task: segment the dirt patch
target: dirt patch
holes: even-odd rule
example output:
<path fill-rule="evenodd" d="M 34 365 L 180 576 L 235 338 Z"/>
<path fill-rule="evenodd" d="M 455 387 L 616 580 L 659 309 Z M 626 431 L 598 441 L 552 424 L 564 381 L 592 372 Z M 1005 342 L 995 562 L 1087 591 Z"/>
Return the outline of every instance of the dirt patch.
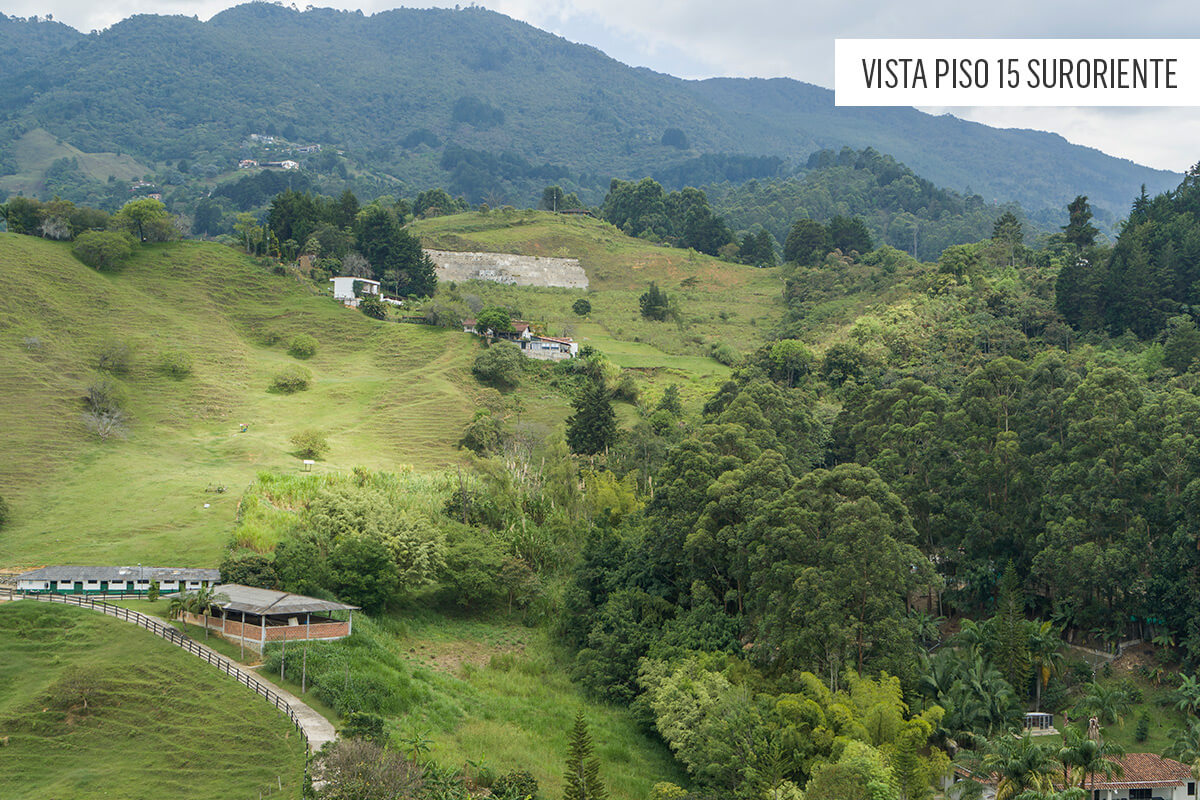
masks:
<path fill-rule="evenodd" d="M 1127 648 L 1112 662 L 1111 666 L 1114 672 L 1121 674 L 1130 674 L 1143 667 L 1150 669 L 1158 665 L 1158 661 L 1155 656 L 1157 648 L 1149 643 L 1142 643 Z"/>
<path fill-rule="evenodd" d="M 478 668 L 487 667 L 493 656 L 505 654 L 521 654 L 524 650 L 525 644 L 490 645 L 482 642 L 467 640 L 448 642 L 423 641 L 410 642 L 405 654 L 409 658 L 447 674 L 458 675 L 466 664 Z"/>

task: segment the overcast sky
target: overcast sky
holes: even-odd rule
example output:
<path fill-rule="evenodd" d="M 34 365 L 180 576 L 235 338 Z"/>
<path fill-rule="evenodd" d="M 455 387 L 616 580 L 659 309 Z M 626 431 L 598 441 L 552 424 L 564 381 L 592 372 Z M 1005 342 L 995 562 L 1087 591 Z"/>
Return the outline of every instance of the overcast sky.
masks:
<path fill-rule="evenodd" d="M 790 77 L 829 87 L 833 85 L 833 42 L 835 38 L 876 37 L 1083 37 L 1186 38 L 1200 35 L 1200 5 L 1190 0 L 1144 0 L 1132 6 L 1125 0 L 1093 0 L 1087 3 L 1050 0 L 1010 0 L 1006 3 L 963 2 L 959 0 L 910 0 L 904 3 L 875 0 L 842 0 L 820 4 L 779 0 L 488 0 L 479 4 L 600 50 L 623 62 L 687 78 L 720 77 Z M 1200 109 L 1024 109 L 982 108 L 974 109 L 932 109 L 999 126 L 1057 131 L 1069 140 L 1152 166 L 1181 171 L 1200 161 Z M 206 19 L 233 3 L 229 0 L 117 0 L 99 5 L 89 0 L 4 0 L 2 11 L 13 16 L 47 15 L 85 31 L 104 28 L 134 13 L 188 14 Z M 369 13 L 394 7 L 394 0 L 367 0 L 332 4 Z M 455 5 L 425 0 L 418 5 Z"/>

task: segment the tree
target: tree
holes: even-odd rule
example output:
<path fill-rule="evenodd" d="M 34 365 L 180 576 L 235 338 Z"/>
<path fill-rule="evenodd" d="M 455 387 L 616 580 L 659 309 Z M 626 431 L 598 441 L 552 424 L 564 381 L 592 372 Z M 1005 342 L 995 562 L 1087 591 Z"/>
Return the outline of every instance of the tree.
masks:
<path fill-rule="evenodd" d="M 592 455 L 602 452 L 606 452 L 616 439 L 616 418 L 608 391 L 600 380 L 587 380 L 573 403 L 575 412 L 567 421 L 567 441 L 572 452 L 587 455 Z"/>
<path fill-rule="evenodd" d="M 669 299 L 665 291 L 658 288 L 656 283 L 652 282 L 649 290 L 639 297 L 639 306 L 643 317 L 658 321 L 664 321 L 670 314 Z"/>
<path fill-rule="evenodd" d="M 9 519 L 11 514 L 11 510 L 10 507 L 3 497 L 0 497 L 0 527 L 3 527 Z"/>
<path fill-rule="evenodd" d="M 389 305 L 375 295 L 368 295 L 360 298 L 358 309 L 365 315 L 374 319 L 381 320 L 387 320 Z"/>
<path fill-rule="evenodd" d="M 992 655 L 994 663 L 1011 686 L 1024 697 L 1027 686 L 1030 666 L 1028 626 L 1024 617 L 1024 594 L 1021 580 L 1014 564 L 1010 561 L 1001 580 L 996 616 L 992 619 L 995 633 L 995 644 Z"/>
<path fill-rule="evenodd" d="M 320 458 L 330 448 L 324 432 L 314 428 L 307 428 L 291 436 L 289 441 L 297 448 L 296 452 L 301 458 L 314 459 Z"/>
<path fill-rule="evenodd" d="M 472 372 L 481 382 L 505 389 L 516 387 L 520 382 L 521 377 L 527 365 L 526 357 L 515 344 L 505 341 L 499 341 L 481 351 L 476 357 L 472 367 Z"/>
<path fill-rule="evenodd" d="M 113 224 L 120 228 L 134 232 L 138 241 L 166 241 L 176 237 L 177 233 L 171 224 L 170 216 L 165 207 L 160 201 L 152 198 L 138 198 L 128 202 L 113 216 Z"/>
<path fill-rule="evenodd" d="M 572 305 L 573 312 L 580 316 L 587 316 L 591 311 L 591 305 L 589 301 L 583 298 L 579 298 Z"/>
<path fill-rule="evenodd" d="M 984 770 L 999 777 L 996 792 L 996 800 L 1012 800 L 1026 791 L 1052 791 L 1055 765 L 1049 749 L 1036 743 L 1027 734 L 1019 738 L 1003 736 L 991 742 L 983 761 Z"/>
<path fill-rule="evenodd" d="M 871 235 L 861 217 L 834 216 L 828 226 L 830 242 L 832 247 L 845 253 L 856 252 L 861 254 L 866 253 L 873 249 L 874 245 Z"/>
<path fill-rule="evenodd" d="M 995 221 L 993 227 L 992 240 L 1007 248 L 1010 264 L 1014 263 L 1017 248 L 1021 246 L 1023 239 L 1023 233 L 1020 221 L 1012 212 L 1007 211 Z"/>
<path fill-rule="evenodd" d="M 504 333 L 512 333 L 514 330 L 509 312 L 502 308 L 491 306 L 483 309 L 477 314 L 475 328 L 482 334 L 498 335 Z"/>
<path fill-rule="evenodd" d="M 807 265 L 817 264 L 830 251 L 831 246 L 828 230 L 821 224 L 811 219 L 799 219 L 792 225 L 784 245 L 784 261 Z"/>
<path fill-rule="evenodd" d="M 568 751 L 564 773 L 564 800 L 606 800 L 608 794 L 599 777 L 599 758 L 595 755 L 593 745 L 582 710 L 577 713 L 568 746 Z"/>
<path fill-rule="evenodd" d="M 1092 246 L 1099 232 L 1090 222 L 1093 215 L 1086 196 L 1080 195 L 1068 204 L 1069 224 L 1063 227 L 1067 242 L 1080 249 Z"/>
<path fill-rule="evenodd" d="M 565 196 L 561 187 L 556 185 L 547 187 L 543 191 L 539 207 L 544 210 L 557 211 L 566 207 L 564 204 Z"/>
<path fill-rule="evenodd" d="M 72 245 L 72 254 L 84 264 L 100 271 L 106 271 L 114 268 L 125 262 L 133 254 L 134 240 L 125 232 L 87 231 L 80 234 Z"/>
<path fill-rule="evenodd" d="M 204 618 L 205 638 L 208 638 L 208 618 L 214 609 L 220 608 L 222 604 L 230 602 L 227 594 L 217 592 L 216 588 L 211 586 L 202 586 L 190 595 L 192 599 L 190 611 L 201 614 Z"/>
<path fill-rule="evenodd" d="M 1194 320 L 1190 316 L 1181 315 L 1168 318 L 1166 336 L 1163 346 L 1163 364 L 1181 374 L 1187 371 L 1200 355 L 1200 333 Z"/>
<path fill-rule="evenodd" d="M 334 590 L 339 597 L 359 606 L 371 613 L 376 613 L 395 597 L 400 587 L 395 563 L 387 547 L 377 538 L 362 533 L 341 537 L 330 552 L 329 565 Z"/>

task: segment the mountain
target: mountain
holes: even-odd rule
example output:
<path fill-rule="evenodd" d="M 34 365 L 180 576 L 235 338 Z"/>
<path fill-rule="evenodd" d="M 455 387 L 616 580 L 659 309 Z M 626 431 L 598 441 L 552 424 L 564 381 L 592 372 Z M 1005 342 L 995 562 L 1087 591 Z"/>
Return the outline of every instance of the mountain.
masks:
<path fill-rule="evenodd" d="M 1030 210 L 1062 206 L 1077 194 L 1087 194 L 1096 208 L 1122 215 L 1143 182 L 1151 193 L 1172 188 L 1181 177 L 1071 144 L 1057 135 L 1035 131 L 1003 130 L 908 109 L 835 108 L 831 91 L 789 79 L 717 79 L 690 81 L 624 65 L 599 52 L 482 8 L 393 10 L 369 16 L 330 9 L 296 10 L 266 3 L 249 3 L 222 12 L 206 23 L 190 17 L 138 15 L 86 37 L 46 21 L 5 18 L 0 23 L 0 62 L 7 76 L 0 87 L 0 143 L 40 126 L 85 152 L 127 153 L 145 161 L 203 160 L 227 168 L 244 150 L 242 143 L 250 133 L 278 134 L 292 141 L 334 144 L 372 170 L 382 170 L 418 188 L 437 182 L 476 201 L 489 197 L 520 203 L 513 190 L 556 181 L 580 189 L 585 199 L 601 197 L 611 177 L 637 178 L 710 154 L 781 157 L 785 173 L 820 148 L 868 147 L 893 155 L 939 186 L 979 193 L 988 201 L 1017 201 Z"/>

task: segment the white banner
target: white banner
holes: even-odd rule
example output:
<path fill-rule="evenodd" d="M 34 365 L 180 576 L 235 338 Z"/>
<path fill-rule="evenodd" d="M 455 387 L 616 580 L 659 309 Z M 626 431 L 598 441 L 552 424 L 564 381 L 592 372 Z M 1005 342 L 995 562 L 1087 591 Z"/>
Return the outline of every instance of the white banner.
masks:
<path fill-rule="evenodd" d="M 1200 39 L 838 39 L 835 43 L 835 105 L 846 106 L 1200 106 Z"/>

